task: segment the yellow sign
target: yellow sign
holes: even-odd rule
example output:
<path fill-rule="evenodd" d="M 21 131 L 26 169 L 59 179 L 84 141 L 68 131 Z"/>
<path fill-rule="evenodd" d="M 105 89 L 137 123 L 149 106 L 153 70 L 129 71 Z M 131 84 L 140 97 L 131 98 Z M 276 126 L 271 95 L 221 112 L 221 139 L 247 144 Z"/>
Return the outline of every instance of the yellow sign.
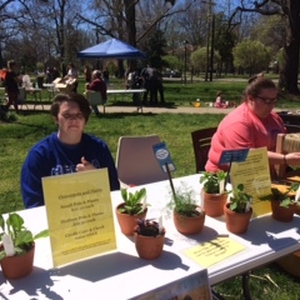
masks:
<path fill-rule="evenodd" d="M 219 237 L 215 239 L 193 247 L 185 251 L 185 253 L 187 256 L 195 261 L 205 268 L 206 268 L 223 260 L 245 249 L 246 247 L 227 237 Z"/>
<path fill-rule="evenodd" d="M 116 242 L 110 193 L 110 188 L 107 169 L 100 169 L 96 170 L 42 178 L 43 189 L 48 220 L 50 238 L 52 251 L 53 261 L 55 267 L 107 252 L 116 249 Z"/>
<path fill-rule="evenodd" d="M 260 198 L 271 194 L 271 180 L 270 176 L 269 163 L 267 154 L 267 150 L 264 146 L 264 148 L 250 149 L 246 161 L 237 163 L 232 163 L 230 175 L 232 186 L 235 187 L 239 184 L 243 184 L 246 192 L 253 196 L 253 201 L 253 216 L 257 216 L 265 214 L 271 211 L 270 201 L 261 201 Z"/>

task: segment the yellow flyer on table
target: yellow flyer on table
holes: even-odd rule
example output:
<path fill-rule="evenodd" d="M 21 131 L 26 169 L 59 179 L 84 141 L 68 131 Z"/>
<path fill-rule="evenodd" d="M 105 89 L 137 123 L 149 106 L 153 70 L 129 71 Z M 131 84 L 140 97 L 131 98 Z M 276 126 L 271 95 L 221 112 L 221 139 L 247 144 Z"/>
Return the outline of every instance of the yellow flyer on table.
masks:
<path fill-rule="evenodd" d="M 227 237 L 219 237 L 215 239 L 193 247 L 185 251 L 185 254 L 190 258 L 198 263 L 205 268 L 206 268 L 223 260 L 245 249 L 246 247 L 231 239 Z"/>
<path fill-rule="evenodd" d="M 270 212 L 271 209 L 269 201 L 263 201 L 259 199 L 263 197 L 271 194 L 271 180 L 270 176 L 269 163 L 267 154 L 267 150 L 264 146 L 264 148 L 250 149 L 246 161 L 237 163 L 232 163 L 230 175 L 232 185 L 235 186 L 242 183 L 244 186 L 246 192 L 253 196 L 253 208 L 254 216 L 262 215 Z"/>
<path fill-rule="evenodd" d="M 52 251 L 53 261 L 55 267 L 66 264 L 103 253 L 116 249 L 116 241 L 111 202 L 109 181 L 107 169 L 99 169 L 95 170 L 42 178 L 43 189 L 48 220 L 50 238 Z"/>

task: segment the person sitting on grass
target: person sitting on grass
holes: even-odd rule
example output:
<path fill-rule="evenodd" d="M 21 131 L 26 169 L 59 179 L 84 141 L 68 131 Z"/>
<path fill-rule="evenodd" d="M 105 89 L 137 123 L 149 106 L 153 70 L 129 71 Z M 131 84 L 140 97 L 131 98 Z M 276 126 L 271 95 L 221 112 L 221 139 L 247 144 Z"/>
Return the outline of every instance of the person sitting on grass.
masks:
<path fill-rule="evenodd" d="M 108 170 L 111 191 L 120 189 L 120 185 L 114 160 L 108 147 L 104 141 L 96 137 L 83 132 L 89 118 L 91 111 L 90 106 L 86 98 L 79 94 L 58 94 L 55 98 L 50 110 L 50 113 L 59 130 L 36 144 L 29 152 L 26 158 L 21 171 L 21 192 L 25 208 L 30 208 L 44 205 L 44 199 L 42 187 L 42 177 L 59 175 L 103 168 L 107 168 Z"/>
<path fill-rule="evenodd" d="M 216 99 L 214 105 L 215 108 L 227 108 L 228 106 L 224 100 L 222 96 L 222 92 L 220 90 L 216 95 Z"/>

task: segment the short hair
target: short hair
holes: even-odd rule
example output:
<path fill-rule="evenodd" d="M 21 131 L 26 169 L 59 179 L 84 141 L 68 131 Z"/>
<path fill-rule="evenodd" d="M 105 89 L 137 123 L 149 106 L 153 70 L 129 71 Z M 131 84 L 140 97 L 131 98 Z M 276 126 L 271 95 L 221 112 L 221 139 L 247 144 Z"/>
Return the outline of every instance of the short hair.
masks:
<path fill-rule="evenodd" d="M 9 60 L 7 63 L 7 67 L 10 69 L 17 64 L 16 63 L 14 60 Z"/>
<path fill-rule="evenodd" d="M 99 70 L 95 70 L 92 72 L 92 76 L 99 78 L 101 77 L 101 71 Z"/>
<path fill-rule="evenodd" d="M 78 104 L 80 110 L 84 117 L 86 122 L 87 122 L 91 113 L 91 109 L 88 101 L 83 95 L 74 93 L 70 93 L 72 94 L 57 94 L 55 97 L 50 109 L 50 115 L 56 118 L 57 118 L 58 115 L 60 110 L 60 106 L 61 106 L 63 102 L 74 102 Z"/>
<path fill-rule="evenodd" d="M 250 96 L 256 97 L 263 91 L 261 90 L 270 89 L 277 89 L 276 85 L 275 84 L 271 79 L 267 78 L 261 73 L 255 76 L 251 77 L 248 82 L 248 86 L 245 89 L 243 93 L 243 100 L 245 101 L 249 95 Z"/>

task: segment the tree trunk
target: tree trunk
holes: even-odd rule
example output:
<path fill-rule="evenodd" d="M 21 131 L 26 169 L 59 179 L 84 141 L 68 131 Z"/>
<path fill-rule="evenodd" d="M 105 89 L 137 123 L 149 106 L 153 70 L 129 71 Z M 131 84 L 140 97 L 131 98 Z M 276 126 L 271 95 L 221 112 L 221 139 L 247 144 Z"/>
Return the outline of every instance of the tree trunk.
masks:
<path fill-rule="evenodd" d="M 127 42 L 131 45 L 135 47 L 136 47 L 136 37 L 135 10 L 135 1 L 133 0 L 124 0 L 125 11 L 126 21 L 126 28 L 128 36 L 128 38 Z M 136 60 L 132 60 L 128 62 L 128 63 L 131 70 L 135 70 L 136 68 Z"/>
<path fill-rule="evenodd" d="M 299 94 L 298 83 L 299 55 L 300 41 L 300 0 L 290 0 L 290 13 L 287 17 L 287 34 L 285 46 L 284 48 L 286 61 L 280 73 L 279 86 L 282 89 L 294 94 Z"/>

